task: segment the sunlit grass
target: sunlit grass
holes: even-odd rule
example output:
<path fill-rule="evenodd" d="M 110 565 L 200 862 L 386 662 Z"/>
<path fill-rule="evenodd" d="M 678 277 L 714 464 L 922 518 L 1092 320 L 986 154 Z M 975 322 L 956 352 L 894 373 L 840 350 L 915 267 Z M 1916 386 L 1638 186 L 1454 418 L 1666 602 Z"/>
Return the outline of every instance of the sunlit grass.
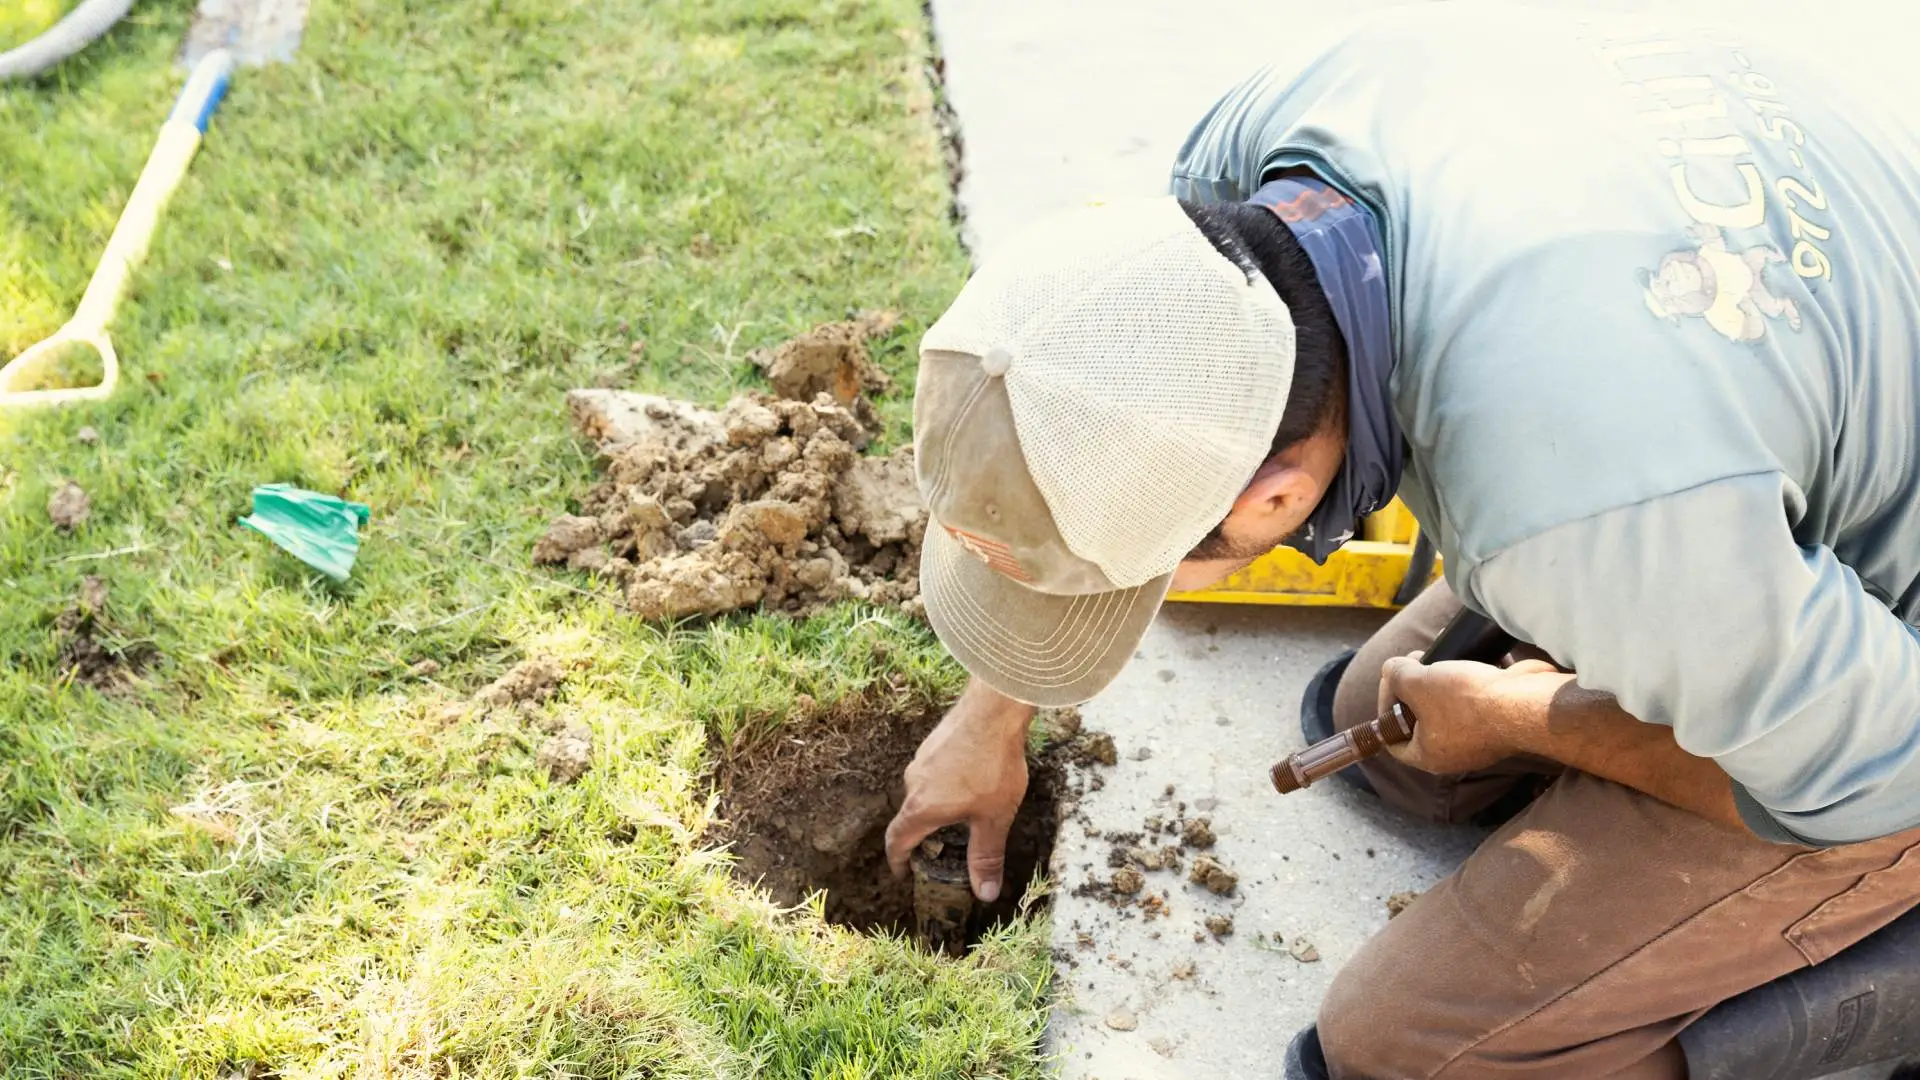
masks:
<path fill-rule="evenodd" d="M 907 315 L 878 357 L 909 388 L 914 340 L 964 276 L 922 73 L 925 27 L 916 3 L 740 0 L 411 3 L 317 3 L 296 64 L 241 72 L 115 326 L 124 387 L 108 404 L 0 419 L 0 1070 L 12 1077 L 1034 1076 L 1047 968 L 1041 931 L 1015 926 L 960 965 L 766 910 L 703 844 L 715 754 L 772 730 L 803 695 L 820 703 L 871 689 L 949 695 L 958 675 L 924 628 L 894 613 L 848 608 L 802 623 L 756 616 L 682 628 L 640 625 L 591 596 L 589 579 L 529 568 L 531 541 L 593 483 L 591 453 L 568 432 L 562 392 L 597 380 L 717 402 L 755 380 L 746 352 L 855 309 L 893 306 Z M 180 0 L 147 0 L 121 28 L 46 79 L 0 92 L 0 356 L 40 339 L 71 313 L 178 84 L 171 63 L 191 7 Z M 372 504 L 354 577 L 336 588 L 236 524 L 254 485 L 280 480 Z M 162 659 L 129 688 L 108 695 L 64 679 L 53 621 L 91 573 L 109 582 L 108 642 L 152 645 Z M 530 655 L 567 665 L 557 696 L 528 712 L 463 707 L 475 690 Z M 571 720 L 593 729 L 594 768 L 575 784 L 553 785 L 533 763 L 544 725 Z M 92 495 L 92 517 L 70 534 L 47 520 L 47 495 L 70 478 Z M 905 432 L 905 389 L 882 404 L 894 442 Z"/>

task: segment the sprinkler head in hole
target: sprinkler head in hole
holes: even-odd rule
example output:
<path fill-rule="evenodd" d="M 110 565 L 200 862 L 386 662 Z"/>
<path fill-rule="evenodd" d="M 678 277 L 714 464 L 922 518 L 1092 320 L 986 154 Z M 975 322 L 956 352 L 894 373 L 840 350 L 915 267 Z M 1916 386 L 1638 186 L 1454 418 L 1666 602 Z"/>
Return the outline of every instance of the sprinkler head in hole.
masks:
<path fill-rule="evenodd" d="M 914 893 L 914 936 L 927 948 L 956 956 L 964 954 L 975 901 L 971 890 L 967 862 L 967 832 L 965 826 L 948 826 L 937 831 L 916 847 L 910 859 Z"/>

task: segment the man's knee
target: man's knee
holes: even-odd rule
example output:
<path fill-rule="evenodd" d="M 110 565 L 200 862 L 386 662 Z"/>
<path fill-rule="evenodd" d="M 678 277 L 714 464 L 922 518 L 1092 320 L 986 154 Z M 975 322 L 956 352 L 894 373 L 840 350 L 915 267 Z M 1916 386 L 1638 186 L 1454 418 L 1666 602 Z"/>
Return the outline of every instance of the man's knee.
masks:
<path fill-rule="evenodd" d="M 1445 882 L 1402 913 L 1366 943 L 1336 975 L 1322 1002 L 1318 1020 L 1321 1043 L 1333 1080 L 1426 1080 L 1474 1076 L 1476 1065 L 1469 1052 L 1485 1036 L 1492 1015 L 1476 1004 L 1476 994 L 1457 962 L 1460 943 L 1473 937 L 1446 896 Z"/>
<path fill-rule="evenodd" d="M 1321 1046 L 1333 1080 L 1452 1080 L 1480 1075 L 1487 1063 L 1471 1054 L 1470 1018 L 1449 1012 L 1449 1004 L 1472 992 L 1470 988 L 1460 986 L 1457 993 L 1433 993 L 1430 979 L 1414 994 L 1389 971 L 1350 964 L 1339 973 L 1322 1004 L 1318 1022 Z"/>
<path fill-rule="evenodd" d="M 1405 1002 L 1392 1002 L 1390 991 L 1358 970 L 1358 964 L 1350 963 L 1338 972 L 1321 1005 L 1318 1022 L 1321 1046 L 1332 1076 L 1338 1080 L 1390 1075 L 1380 1070 L 1387 1065 L 1390 1049 L 1386 1044 L 1402 1029 L 1400 1011 L 1404 1010 Z"/>

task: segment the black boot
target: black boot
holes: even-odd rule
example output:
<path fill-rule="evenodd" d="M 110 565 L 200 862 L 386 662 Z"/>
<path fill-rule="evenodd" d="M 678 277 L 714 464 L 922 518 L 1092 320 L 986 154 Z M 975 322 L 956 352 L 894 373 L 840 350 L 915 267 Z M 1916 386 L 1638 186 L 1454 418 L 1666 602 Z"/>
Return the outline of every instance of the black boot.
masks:
<path fill-rule="evenodd" d="M 1809 1080 L 1858 1066 L 1873 1065 L 1872 1078 L 1920 1077 L 1920 907 L 1818 966 L 1803 968 L 1718 1005 L 1679 1036 L 1692 1080 Z"/>
<path fill-rule="evenodd" d="M 1283 1065 L 1283 1080 L 1329 1080 L 1330 1075 L 1319 1040 L 1316 1025 L 1310 1025 L 1294 1037 L 1288 1048 Z"/>

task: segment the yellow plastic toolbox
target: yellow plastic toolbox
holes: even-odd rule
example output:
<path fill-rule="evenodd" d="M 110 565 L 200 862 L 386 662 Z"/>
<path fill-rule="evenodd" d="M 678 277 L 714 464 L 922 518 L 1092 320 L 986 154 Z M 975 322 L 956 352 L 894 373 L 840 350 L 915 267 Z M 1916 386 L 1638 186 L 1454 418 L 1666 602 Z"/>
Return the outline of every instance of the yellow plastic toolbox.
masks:
<path fill-rule="evenodd" d="M 1322 567 L 1293 549 L 1279 548 L 1255 561 L 1243 571 L 1206 590 L 1169 594 L 1169 600 L 1188 602 L 1361 607 L 1390 609 L 1400 607 L 1441 574 L 1440 558 L 1419 543 L 1419 526 L 1412 513 L 1397 499 L 1381 511 L 1364 519 L 1359 537 L 1343 546 Z"/>

